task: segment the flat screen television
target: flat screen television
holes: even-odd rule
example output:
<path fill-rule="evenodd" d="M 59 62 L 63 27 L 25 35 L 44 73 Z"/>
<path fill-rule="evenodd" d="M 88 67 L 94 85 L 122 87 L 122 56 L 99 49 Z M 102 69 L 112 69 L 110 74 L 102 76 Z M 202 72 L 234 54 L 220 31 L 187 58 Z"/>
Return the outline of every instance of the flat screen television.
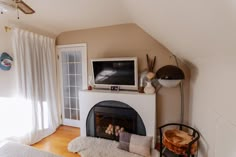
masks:
<path fill-rule="evenodd" d="M 138 72 L 137 61 L 137 57 L 131 57 L 127 58 L 107 58 L 93 59 L 91 60 L 92 66 L 92 75 L 94 83 L 95 88 L 98 88 L 109 89 L 113 86 L 116 86 L 120 88 L 118 89 L 129 90 L 137 90 L 138 88 Z"/>

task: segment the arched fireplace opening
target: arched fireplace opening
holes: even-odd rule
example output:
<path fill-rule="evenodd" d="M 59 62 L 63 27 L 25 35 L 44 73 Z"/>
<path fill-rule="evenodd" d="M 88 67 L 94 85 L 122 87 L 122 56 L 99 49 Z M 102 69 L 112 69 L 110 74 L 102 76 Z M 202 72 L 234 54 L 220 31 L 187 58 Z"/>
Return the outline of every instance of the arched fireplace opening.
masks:
<path fill-rule="evenodd" d="M 127 131 L 127 132 L 145 136 L 146 134 L 146 130 L 143 122 L 140 116 L 133 108 L 126 104 L 122 102 L 116 101 L 102 101 L 93 106 L 90 111 L 87 117 L 86 124 L 86 132 L 87 136 L 97 137 L 109 139 L 114 140 L 118 140 L 119 138 L 119 132 L 123 131 Z"/>

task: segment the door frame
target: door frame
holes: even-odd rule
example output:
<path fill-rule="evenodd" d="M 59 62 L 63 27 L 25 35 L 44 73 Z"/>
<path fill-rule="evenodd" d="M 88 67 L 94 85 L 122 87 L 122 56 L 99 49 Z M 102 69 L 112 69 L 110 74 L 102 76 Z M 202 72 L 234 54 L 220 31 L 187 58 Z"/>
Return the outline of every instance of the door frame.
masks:
<path fill-rule="evenodd" d="M 57 63 L 58 69 L 58 84 L 59 94 L 58 92 L 59 98 L 59 107 L 61 120 L 61 124 L 76 127 L 80 127 L 80 120 L 67 119 L 63 118 L 65 117 L 64 112 L 64 98 L 63 87 L 62 70 L 62 65 L 61 58 L 62 60 L 61 54 L 62 54 L 60 50 L 62 48 L 68 48 L 79 47 L 83 47 L 84 49 L 84 51 L 82 51 L 82 56 L 81 54 L 82 60 L 81 58 L 82 68 L 82 90 L 88 89 L 86 88 L 88 87 L 87 80 L 87 44 L 85 43 L 82 43 L 78 44 L 74 44 L 60 45 L 56 46 L 56 50 L 58 58 L 57 61 L 59 62 Z M 79 110 L 80 112 L 80 109 Z"/>

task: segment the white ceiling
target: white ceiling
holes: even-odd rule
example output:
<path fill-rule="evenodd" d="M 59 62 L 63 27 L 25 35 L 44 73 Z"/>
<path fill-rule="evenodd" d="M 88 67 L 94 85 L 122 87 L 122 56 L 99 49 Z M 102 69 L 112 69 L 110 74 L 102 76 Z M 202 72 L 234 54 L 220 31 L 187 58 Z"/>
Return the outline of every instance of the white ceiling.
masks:
<path fill-rule="evenodd" d="M 3 16 L 7 16 L 11 18 L 12 23 L 16 23 L 42 29 L 53 34 L 57 35 L 62 32 L 73 30 L 88 28 L 119 24 L 124 23 L 128 23 L 131 21 L 121 2 L 114 0 L 23 0 L 37 12 L 32 15 L 24 15 L 22 12 L 18 21 L 16 18 L 16 11 L 10 11 L 11 16 L 7 13 Z M 1 1 L 12 1 L 10 0 L 0 0 Z"/>
<path fill-rule="evenodd" d="M 192 60 L 206 56 L 227 54 L 232 55 L 236 54 L 236 0 L 178 0 L 176 1 L 170 0 L 88 0 L 23 0 L 37 11 L 34 15 L 25 15 L 21 14 L 21 20 L 16 20 L 15 13 L 0 15 L 8 18 L 8 23 L 14 23 L 33 27 L 55 35 L 59 34 L 66 31 L 97 27 L 104 26 L 127 23 L 135 23 L 164 45 L 174 53 L 188 60 Z"/>

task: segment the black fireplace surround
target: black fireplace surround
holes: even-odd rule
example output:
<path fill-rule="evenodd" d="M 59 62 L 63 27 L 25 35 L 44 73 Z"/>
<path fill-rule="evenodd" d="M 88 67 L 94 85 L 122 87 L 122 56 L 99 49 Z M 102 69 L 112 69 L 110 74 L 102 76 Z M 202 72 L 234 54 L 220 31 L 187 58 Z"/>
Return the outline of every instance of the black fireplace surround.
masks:
<path fill-rule="evenodd" d="M 126 104 L 122 102 L 116 101 L 103 101 L 98 103 L 90 110 L 90 111 L 87 118 L 86 125 L 86 132 L 87 136 L 97 137 L 114 140 L 118 140 L 119 138 L 119 133 L 123 131 L 140 135 L 146 135 L 146 130 L 143 122 L 140 116 L 139 115 L 133 108 Z"/>

